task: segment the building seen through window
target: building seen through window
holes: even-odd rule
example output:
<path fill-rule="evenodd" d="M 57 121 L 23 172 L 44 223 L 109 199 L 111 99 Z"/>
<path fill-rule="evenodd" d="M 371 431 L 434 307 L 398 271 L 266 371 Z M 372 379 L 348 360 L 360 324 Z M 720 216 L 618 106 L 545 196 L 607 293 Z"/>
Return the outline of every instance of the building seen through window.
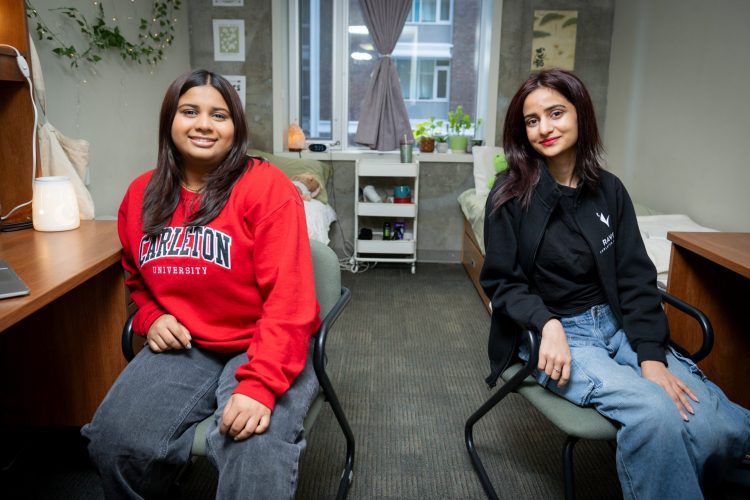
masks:
<path fill-rule="evenodd" d="M 299 121 L 308 139 L 327 141 L 341 141 L 344 147 L 358 147 L 354 142 L 362 102 L 368 86 L 370 75 L 379 56 L 366 25 L 358 0 L 297 0 L 298 25 L 299 96 L 290 96 L 299 103 Z M 459 105 L 476 121 L 477 77 L 481 0 L 414 0 L 404 28 L 391 56 L 397 69 L 404 100 L 412 126 L 431 117 L 447 121 L 448 111 Z M 342 40 L 346 48 L 345 71 L 336 71 L 337 53 L 336 40 Z M 338 107 L 345 125 L 340 132 L 341 137 L 334 137 L 335 129 L 332 125 Z M 334 74 L 347 74 L 340 95 L 334 95 Z M 348 15 L 339 17 L 341 26 L 336 26 L 334 10 L 342 8 Z"/>

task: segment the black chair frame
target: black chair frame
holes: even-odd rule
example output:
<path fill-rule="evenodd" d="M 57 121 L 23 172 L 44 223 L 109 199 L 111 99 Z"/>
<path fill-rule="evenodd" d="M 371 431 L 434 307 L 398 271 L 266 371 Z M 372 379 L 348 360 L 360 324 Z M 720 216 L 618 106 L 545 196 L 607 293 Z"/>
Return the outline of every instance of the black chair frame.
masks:
<path fill-rule="evenodd" d="M 492 500 L 497 500 L 498 496 L 481 461 L 474 443 L 473 432 L 474 425 L 495 406 L 509 394 L 515 391 L 526 378 L 531 376 L 538 363 L 538 358 L 540 342 L 538 333 L 531 331 L 525 331 L 521 340 L 526 342 L 530 353 L 528 362 L 475 412 L 468 419 L 465 426 L 465 443 L 476 473 L 488 498 Z M 695 362 L 702 360 L 711 352 L 714 340 L 713 329 L 707 316 L 696 308 L 676 297 L 660 289 L 662 301 L 691 316 L 698 322 L 703 334 L 702 346 L 695 353 L 689 354 L 682 347 L 672 344 L 677 351 L 685 355 Z M 568 435 L 562 447 L 563 477 L 566 500 L 573 500 L 575 496 L 575 488 L 573 462 L 573 450 L 580 437 Z"/>

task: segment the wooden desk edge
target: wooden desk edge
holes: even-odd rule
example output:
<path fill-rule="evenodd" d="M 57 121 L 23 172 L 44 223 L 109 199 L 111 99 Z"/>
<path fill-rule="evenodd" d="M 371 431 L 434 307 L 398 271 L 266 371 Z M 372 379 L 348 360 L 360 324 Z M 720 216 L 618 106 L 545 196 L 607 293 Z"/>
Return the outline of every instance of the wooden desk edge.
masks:
<path fill-rule="evenodd" d="M 121 260 L 121 249 L 113 254 L 106 256 L 87 269 L 83 272 L 71 277 L 63 282 L 58 286 L 44 293 L 34 296 L 33 301 L 27 296 L 8 299 L 2 299 L 9 301 L 16 300 L 23 303 L 18 307 L 0 319 L 0 333 L 9 327 L 18 322 L 42 308 L 103 271 L 109 267 L 116 264 L 120 264 Z"/>
<path fill-rule="evenodd" d="M 118 240 L 109 251 L 102 252 L 96 258 L 90 259 L 89 265 L 49 288 L 45 288 L 42 292 L 32 290 L 32 294 L 15 298 L 3 299 L 0 303 L 0 333 L 30 315 L 107 269 L 114 265 L 120 265 L 122 250 Z M 97 227 L 108 227 L 112 230 L 117 227 L 115 221 L 88 221 L 81 221 L 82 228 L 93 230 Z M 31 283 L 27 283 L 31 287 Z"/>
<path fill-rule="evenodd" d="M 740 275 L 750 279 L 750 233 L 740 232 L 675 232 L 669 231 L 666 238 L 676 245 L 707 259 Z M 732 248 L 727 246 L 723 243 L 734 243 L 735 241 L 746 245 Z M 729 255 L 725 250 L 730 249 Z"/>

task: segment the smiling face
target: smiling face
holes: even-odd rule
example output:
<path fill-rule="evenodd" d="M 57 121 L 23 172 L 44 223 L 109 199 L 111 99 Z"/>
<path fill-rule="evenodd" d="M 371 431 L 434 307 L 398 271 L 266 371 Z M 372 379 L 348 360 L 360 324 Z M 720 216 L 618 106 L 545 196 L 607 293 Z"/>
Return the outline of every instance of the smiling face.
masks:
<path fill-rule="evenodd" d="M 549 166 L 555 168 L 559 167 L 574 168 L 576 155 L 576 144 L 578 140 L 578 123 L 576 110 L 572 103 L 556 90 L 546 87 L 540 87 L 528 94 L 523 105 L 523 112 L 527 136 L 532 147 L 542 156 L 546 159 Z"/>
<path fill-rule="evenodd" d="M 190 88 L 179 99 L 176 113 L 172 122 L 171 133 L 172 140 L 180 155 L 185 169 L 193 172 L 205 174 L 213 170 L 225 158 L 232 147 L 235 129 L 227 104 L 220 92 L 210 85 L 202 85 Z"/>

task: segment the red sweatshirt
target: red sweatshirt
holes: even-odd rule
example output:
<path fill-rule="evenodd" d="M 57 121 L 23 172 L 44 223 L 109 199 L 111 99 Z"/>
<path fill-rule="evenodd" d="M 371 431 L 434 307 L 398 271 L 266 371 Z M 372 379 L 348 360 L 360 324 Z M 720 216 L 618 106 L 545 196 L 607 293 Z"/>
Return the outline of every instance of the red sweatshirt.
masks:
<path fill-rule="evenodd" d="M 267 163 L 250 159 L 254 164 L 237 182 L 226 204 L 216 218 L 205 226 L 186 228 L 190 208 L 197 209 L 199 195 L 182 189 L 180 201 L 171 221 L 154 243 L 144 236 L 142 214 L 143 194 L 153 171 L 145 173 L 132 182 L 121 204 L 118 219 L 119 234 L 123 248 L 123 265 L 128 274 L 126 282 L 139 309 L 133 323 L 135 332 L 145 336 L 153 322 L 162 314 L 171 314 L 187 328 L 194 344 L 212 351 L 224 353 L 247 351 L 248 362 L 240 366 L 235 375 L 239 383 L 234 392 L 246 395 L 273 409 L 276 399 L 284 393 L 302 370 L 306 361 L 310 337 L 319 326 L 319 307 L 316 301 L 310 248 L 302 201 L 296 189 L 281 171 Z"/>

